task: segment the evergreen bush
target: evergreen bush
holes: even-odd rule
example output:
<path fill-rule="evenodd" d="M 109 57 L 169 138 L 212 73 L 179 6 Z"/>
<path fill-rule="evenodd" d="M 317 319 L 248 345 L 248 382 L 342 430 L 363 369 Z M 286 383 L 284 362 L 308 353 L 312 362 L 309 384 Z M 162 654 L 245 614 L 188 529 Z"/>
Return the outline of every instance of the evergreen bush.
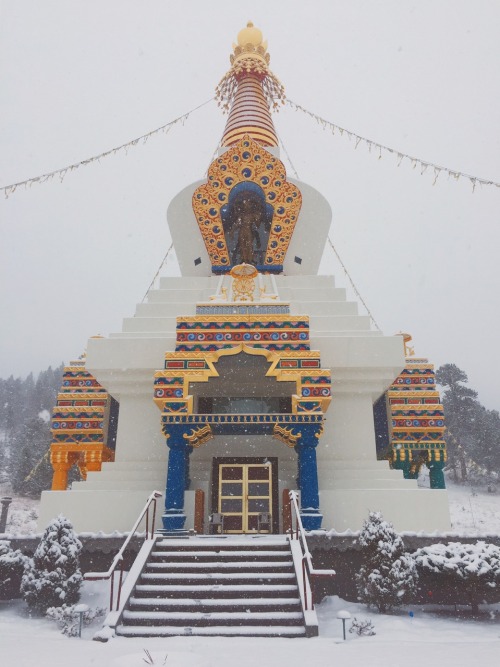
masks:
<path fill-rule="evenodd" d="M 349 629 L 349 633 L 354 633 L 360 636 L 374 636 L 376 633 L 372 622 L 370 619 L 362 620 L 358 620 L 355 616 L 352 621 L 351 627 Z"/>
<path fill-rule="evenodd" d="M 68 605 L 64 604 L 59 607 L 49 607 L 46 612 L 46 617 L 51 620 L 55 621 L 61 631 L 61 633 L 69 637 L 76 637 L 79 635 L 80 615 L 75 609 L 75 605 Z M 91 624 L 97 619 L 102 618 L 107 612 L 107 608 L 101 607 L 89 608 L 83 612 L 83 625 L 87 626 Z"/>
<path fill-rule="evenodd" d="M 71 605 L 78 601 L 80 588 L 82 581 L 82 576 L 79 566 L 79 557 L 82 547 L 81 542 L 76 538 L 71 524 L 64 516 L 60 515 L 49 524 L 46 529 L 32 559 L 29 559 L 25 573 L 22 579 L 21 592 L 30 609 L 45 613 L 48 608 L 67 604 Z"/>
<path fill-rule="evenodd" d="M 417 573 L 415 563 L 411 555 L 405 552 L 403 540 L 395 531 L 392 524 L 384 520 L 380 512 L 370 512 L 368 519 L 364 523 L 357 541 L 361 547 L 362 565 L 356 576 L 358 599 L 369 606 L 373 606 L 383 613 L 410 600 L 415 592 L 417 579 Z"/>
<path fill-rule="evenodd" d="M 0 543 L 0 599 L 11 599 L 19 597 L 21 582 L 27 559 L 19 550 L 12 550 L 10 546 L 10 542 L 2 540 Z"/>

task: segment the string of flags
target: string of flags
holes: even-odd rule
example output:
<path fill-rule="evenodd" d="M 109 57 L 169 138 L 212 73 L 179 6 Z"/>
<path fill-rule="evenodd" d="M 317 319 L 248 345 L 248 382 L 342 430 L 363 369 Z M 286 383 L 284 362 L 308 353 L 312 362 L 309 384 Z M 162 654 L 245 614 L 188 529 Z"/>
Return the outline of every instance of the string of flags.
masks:
<path fill-rule="evenodd" d="M 44 183 L 55 177 L 59 177 L 62 183 L 67 174 L 87 165 L 123 151 L 127 152 L 129 148 L 136 146 L 140 142 L 144 144 L 153 136 L 160 133 L 168 134 L 174 125 L 179 123 L 184 124 L 191 114 L 212 102 L 214 98 L 213 97 L 182 115 L 163 125 L 143 135 L 114 148 L 108 150 L 97 155 L 59 169 L 6 186 L 0 187 L 0 192 L 3 192 L 6 199 L 18 189 L 23 187 L 26 189 L 36 183 Z"/>
<path fill-rule="evenodd" d="M 379 326 L 368 307 L 365 301 L 361 295 L 354 282 L 339 254 L 329 235 L 328 237 L 328 241 L 347 278 L 348 279 L 355 294 L 363 305 L 372 322 L 378 331 L 382 331 Z M 285 154 L 292 170 L 295 176 L 298 180 L 300 179 L 299 175 L 292 161 L 285 145 L 280 136 L 278 135 L 280 146 Z"/>
<path fill-rule="evenodd" d="M 500 182 L 485 179 L 424 160 L 400 151 L 362 136 L 325 119 L 287 98 L 286 102 L 293 110 L 300 111 L 314 119 L 325 129 L 329 129 L 333 135 L 337 132 L 342 136 L 346 135 L 349 140 L 353 140 L 356 148 L 362 143 L 368 147 L 369 152 L 378 153 L 378 160 L 386 153 L 396 157 L 398 167 L 406 160 L 410 162 L 413 169 L 418 168 L 422 176 L 430 169 L 433 173 L 433 185 L 435 185 L 440 175 L 444 173 L 455 180 L 466 179 L 471 183 L 473 193 L 477 185 L 500 187 Z M 167 134 L 174 125 L 185 122 L 191 114 L 212 102 L 213 97 L 194 108 L 164 125 L 121 145 L 86 159 L 56 170 L 21 181 L 0 187 L 6 198 L 13 194 L 18 188 L 27 188 L 36 183 L 44 183 L 58 176 L 62 182 L 67 174 L 87 165 L 123 151 L 127 152 L 129 148 L 136 146 L 141 142 L 145 144 L 150 137 L 162 132 Z"/>
<path fill-rule="evenodd" d="M 372 314 L 365 301 L 361 295 L 342 260 L 335 247 L 329 235 L 328 238 L 328 242 L 331 247 L 345 274 L 348 279 L 355 294 L 364 307 L 372 322 L 378 331 L 382 331 L 379 326 Z"/>
<path fill-rule="evenodd" d="M 173 248 L 173 243 L 172 241 L 165 255 L 162 260 L 156 273 L 151 282 L 142 299 L 141 303 L 144 303 L 148 293 L 152 287 L 153 287 L 158 276 L 162 268 L 167 261 L 170 253 Z"/>
<path fill-rule="evenodd" d="M 337 125 L 306 109 L 302 106 L 287 98 L 286 102 L 292 109 L 300 111 L 314 119 L 324 130 L 329 129 L 333 135 L 336 132 L 354 142 L 355 150 L 362 143 L 367 146 L 370 153 L 373 151 L 381 159 L 383 154 L 388 154 L 396 157 L 398 167 L 406 160 L 410 162 L 413 169 L 418 169 L 422 176 L 430 170 L 433 174 L 433 181 L 432 185 L 435 185 L 439 177 L 442 173 L 447 174 L 448 178 L 452 178 L 456 181 L 462 178 L 468 179 L 474 192 L 477 185 L 483 186 L 492 186 L 500 188 L 500 182 L 496 182 L 492 180 L 485 179 L 443 166 L 432 163 L 379 143 Z"/>

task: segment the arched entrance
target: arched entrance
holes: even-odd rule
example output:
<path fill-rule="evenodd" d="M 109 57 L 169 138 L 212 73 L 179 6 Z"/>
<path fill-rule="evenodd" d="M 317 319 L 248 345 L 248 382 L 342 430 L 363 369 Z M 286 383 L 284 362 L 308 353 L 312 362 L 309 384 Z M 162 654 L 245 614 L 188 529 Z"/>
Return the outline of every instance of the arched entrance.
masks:
<path fill-rule="evenodd" d="M 225 529 L 231 532 L 253 532 L 258 529 L 257 517 L 260 512 L 270 512 L 273 518 L 269 531 L 278 532 L 278 514 L 279 483 L 286 477 L 290 488 L 300 487 L 302 502 L 302 521 L 310 530 L 321 526 L 315 450 L 322 431 L 323 407 L 330 401 L 329 372 L 319 368 L 319 360 L 310 358 L 318 353 L 307 351 L 280 353 L 241 344 L 207 353 L 169 353 L 166 357 L 166 370 L 156 374 L 155 401 L 163 406 L 162 425 L 169 449 L 164 525 L 167 530 L 181 529 L 185 523 L 184 491 L 191 486 L 191 469 L 195 470 L 195 482 L 202 482 L 205 474 L 211 512 L 221 512 L 226 518 Z M 273 439 L 281 441 L 281 445 L 273 443 Z"/>

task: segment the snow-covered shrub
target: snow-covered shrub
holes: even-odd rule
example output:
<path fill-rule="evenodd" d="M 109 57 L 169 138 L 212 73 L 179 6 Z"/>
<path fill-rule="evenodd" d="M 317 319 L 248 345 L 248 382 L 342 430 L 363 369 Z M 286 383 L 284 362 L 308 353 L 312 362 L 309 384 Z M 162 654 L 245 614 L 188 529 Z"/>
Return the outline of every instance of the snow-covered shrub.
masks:
<path fill-rule="evenodd" d="M 64 516 L 60 515 L 49 524 L 46 529 L 32 559 L 29 560 L 22 580 L 21 591 L 24 598 L 30 608 L 39 611 L 44 612 L 50 607 L 78 602 L 82 576 L 79 566 L 79 557 L 82 547 L 81 543 L 76 537 L 73 531 L 72 525 Z"/>
<path fill-rule="evenodd" d="M 59 607 L 49 607 L 46 612 L 46 617 L 56 622 L 63 635 L 70 637 L 75 637 L 79 635 L 80 614 L 75 609 L 75 605 L 68 605 L 64 604 Z M 88 626 L 95 620 L 103 616 L 107 613 L 107 608 L 98 607 L 94 609 L 90 608 L 83 612 L 83 625 Z"/>
<path fill-rule="evenodd" d="M 19 596 L 22 577 L 27 559 L 19 550 L 12 550 L 10 546 L 10 542 L 2 540 L 0 543 L 0 599 L 12 599 Z"/>
<path fill-rule="evenodd" d="M 445 544 L 435 544 L 418 549 L 414 555 L 418 571 L 435 573 L 441 576 L 443 587 L 447 586 L 456 593 L 455 602 L 459 602 L 462 595 L 465 603 L 470 604 L 474 613 L 478 613 L 478 605 L 491 595 L 500 585 L 500 548 L 495 545 L 481 541 L 475 543 L 467 544 L 456 542 Z M 497 600 L 500 600 L 500 590 L 498 590 Z"/>
<path fill-rule="evenodd" d="M 368 519 L 364 523 L 357 541 L 361 548 L 362 565 L 356 576 L 356 583 L 359 600 L 370 606 L 374 606 L 381 612 L 385 612 L 410 600 L 415 591 L 417 578 L 417 573 L 413 557 L 404 551 L 404 544 L 401 538 L 395 531 L 391 523 L 384 520 L 380 512 L 370 512 Z"/>
<path fill-rule="evenodd" d="M 375 634 L 374 627 L 372 621 L 368 619 L 364 621 L 358 620 L 355 616 L 352 621 L 351 627 L 349 629 L 349 633 L 355 633 L 359 636 L 374 636 Z"/>

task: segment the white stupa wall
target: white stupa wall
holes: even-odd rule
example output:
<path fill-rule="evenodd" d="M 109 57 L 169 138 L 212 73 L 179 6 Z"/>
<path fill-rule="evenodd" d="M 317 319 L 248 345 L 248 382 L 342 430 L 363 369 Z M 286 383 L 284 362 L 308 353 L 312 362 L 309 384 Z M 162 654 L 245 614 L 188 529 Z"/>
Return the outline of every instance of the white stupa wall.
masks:
<path fill-rule="evenodd" d="M 415 480 L 405 480 L 401 471 L 390 469 L 387 461 L 376 461 L 373 404 L 405 366 L 403 343 L 400 336 L 386 336 L 370 329 L 369 317 L 357 313 L 357 304 L 346 300 L 345 290 L 336 288 L 332 277 L 316 275 L 330 225 L 331 211 L 325 199 L 310 186 L 299 182 L 304 203 L 285 263 L 285 275 L 276 276 L 275 283 L 281 301 L 289 303 L 292 315 L 310 315 L 311 349 L 320 350 L 322 368 L 331 368 L 333 400 L 326 414 L 325 429 L 317 450 L 321 510 L 324 516 L 323 528 L 358 530 L 370 510 L 379 510 L 400 530 L 423 531 L 448 531 L 450 526 L 446 491 L 419 489 Z M 134 317 L 124 319 L 121 332 L 88 341 L 86 367 L 120 404 L 115 463 L 104 463 L 102 472 L 88 474 L 87 481 L 74 484 L 71 491 L 43 492 L 39 523 L 41 528 L 59 512 L 66 513 L 79 531 L 125 531 L 130 529 L 150 492 L 154 490 L 164 491 L 168 452 L 160 427 L 160 412 L 152 401 L 154 373 L 163 367 L 165 352 L 175 350 L 176 317 L 195 315 L 197 302 L 208 302 L 217 291 L 220 277 L 211 276 L 208 258 L 191 209 L 191 194 L 198 184 L 193 184 L 179 193 L 169 207 L 169 223 L 183 277 L 161 278 L 159 288 L 150 290 L 146 302 L 138 305 Z M 193 488 L 204 488 L 208 503 L 211 460 L 220 451 L 232 456 L 247 456 L 249 451 L 246 439 L 221 440 L 216 438 L 192 455 Z M 261 442 L 249 439 L 252 447 L 280 458 L 280 490 L 294 484 L 296 466 L 292 453 L 276 442 Z M 187 528 L 193 525 L 194 490 L 186 493 Z M 202 257 L 202 263 L 195 267 L 194 260 Z"/>

